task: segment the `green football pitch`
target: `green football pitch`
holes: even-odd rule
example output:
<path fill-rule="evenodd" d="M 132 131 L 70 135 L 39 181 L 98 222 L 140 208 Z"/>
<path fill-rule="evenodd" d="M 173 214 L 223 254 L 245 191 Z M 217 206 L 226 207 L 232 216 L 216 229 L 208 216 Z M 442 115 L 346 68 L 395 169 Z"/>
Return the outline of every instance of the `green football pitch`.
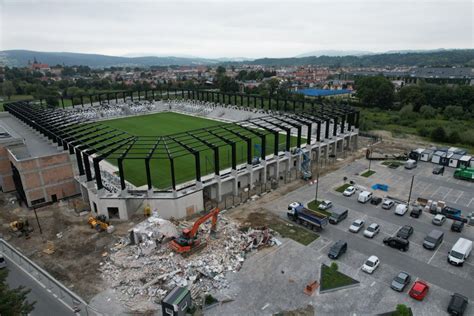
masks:
<path fill-rule="evenodd" d="M 174 134 L 212 126 L 227 124 L 222 122 L 193 116 L 169 112 L 145 115 L 102 121 L 101 124 L 125 131 L 136 136 L 161 136 Z M 152 183 L 155 188 L 162 189 L 167 189 L 171 187 L 171 171 L 169 159 L 152 159 L 150 162 L 150 167 Z M 146 185 L 146 178 L 145 163 L 144 159 L 124 159 L 124 173 L 126 180 L 137 186 L 141 186 Z M 189 154 L 184 156 L 174 159 L 175 173 L 176 183 L 179 184 L 196 178 L 195 167 L 195 160 L 193 154 Z M 210 149 L 200 152 L 201 170 L 201 176 L 214 173 L 214 160 L 213 151 Z M 222 146 L 219 149 L 220 170 L 231 167 L 231 150 L 230 146 Z M 244 141 L 236 142 L 237 156 L 237 163 L 242 163 L 246 161 L 247 153 L 247 147 Z M 273 153 L 274 137 L 271 133 L 266 136 L 266 142 L 267 146 L 266 153 L 268 154 Z M 259 136 L 252 139 L 252 158 L 256 149 L 261 142 Z M 285 137 L 282 135 L 279 139 L 279 147 L 282 151 L 285 146 Z M 292 137 L 291 141 L 292 146 L 296 146 L 296 137 Z M 117 165 L 117 160 L 109 160 L 110 163 Z"/>

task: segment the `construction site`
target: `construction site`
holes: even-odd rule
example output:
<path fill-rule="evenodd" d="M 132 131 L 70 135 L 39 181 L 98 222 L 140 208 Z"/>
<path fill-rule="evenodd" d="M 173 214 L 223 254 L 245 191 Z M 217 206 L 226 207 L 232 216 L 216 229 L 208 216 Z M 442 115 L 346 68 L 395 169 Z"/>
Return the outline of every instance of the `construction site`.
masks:
<path fill-rule="evenodd" d="M 357 128 L 358 112 L 348 107 L 332 108 L 314 107 L 314 111 L 288 112 L 275 108 L 252 108 L 216 103 L 222 96 L 208 96 L 208 100 L 149 100 L 131 103 L 115 101 L 72 109 L 48 109 L 36 104 L 11 103 L 5 107 L 9 112 L 0 122 L 5 131 L 2 150 L 0 234 L 4 239 L 86 302 L 79 308 L 74 306 L 73 311 L 82 315 L 170 315 L 199 314 L 214 315 L 273 314 L 294 315 L 335 314 L 349 312 L 386 312 L 396 305 L 397 298 L 385 291 L 384 285 L 406 261 L 402 258 L 387 256 L 381 280 L 359 275 L 360 262 L 368 249 L 364 239 L 347 236 L 347 227 L 327 225 L 331 214 L 344 206 L 352 219 L 356 214 L 385 221 L 383 226 L 395 230 L 400 223 L 384 215 L 334 193 L 353 184 L 359 191 L 372 189 L 379 195 L 390 186 L 390 197 L 405 203 L 410 174 L 403 170 L 398 177 L 391 172 L 433 146 L 415 138 L 398 139 L 382 133 L 361 136 Z M 353 249 L 339 262 L 339 271 L 350 279 L 351 284 L 337 292 L 323 290 L 322 270 L 332 264 L 326 253 L 331 243 L 346 237 Z M 149 137 L 128 128 L 121 118 L 151 120 L 168 132 L 165 120 L 181 119 L 189 115 L 192 128 L 186 131 Z M 453 197 L 453 201 L 462 203 L 467 225 L 462 234 L 471 238 L 468 213 L 472 202 L 461 195 Z M 356 295 L 354 287 L 385 294 L 376 302 Z M 449 289 L 443 288 L 441 280 L 431 280 L 435 297 L 445 297 Z M 447 189 L 454 185 L 469 192 L 470 182 L 453 178 L 445 184 Z M 305 219 L 287 213 L 291 205 L 300 205 L 309 217 Z M 337 204 L 331 209 L 309 209 L 314 200 Z M 430 165 L 427 161 L 418 178 L 428 182 Z M 436 314 L 444 301 L 439 300 L 426 315 Z M 418 191 L 413 190 L 420 198 L 438 191 Z M 431 269 L 449 269 L 430 265 L 432 258 L 425 263 Z M 337 305 L 338 295 L 343 295 L 346 303 Z M 413 311 L 426 311 L 419 306 L 411 304 Z M 167 115 L 163 121 L 150 115 Z"/>

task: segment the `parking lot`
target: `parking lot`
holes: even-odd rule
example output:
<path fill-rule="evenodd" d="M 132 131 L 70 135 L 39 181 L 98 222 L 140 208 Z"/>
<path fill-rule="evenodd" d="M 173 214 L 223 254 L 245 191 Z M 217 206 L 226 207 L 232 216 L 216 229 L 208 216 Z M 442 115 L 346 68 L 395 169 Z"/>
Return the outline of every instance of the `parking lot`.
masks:
<path fill-rule="evenodd" d="M 379 162 L 371 162 L 371 169 L 377 173 L 367 178 L 358 175 L 368 169 L 368 160 L 361 159 L 327 176 L 320 179 L 318 198 L 332 201 L 335 208 L 349 208 L 348 218 L 336 225 L 328 225 L 321 233 L 321 237 L 307 247 L 326 255 L 330 243 L 340 239 L 347 241 L 349 250 L 339 261 L 350 271 L 349 275 L 354 276 L 361 281 L 361 286 L 376 287 L 377 291 L 372 299 L 385 302 L 403 303 L 412 307 L 417 315 L 434 315 L 445 314 L 450 295 L 455 291 L 468 297 L 471 302 L 467 314 L 474 314 L 472 303 L 474 299 L 474 256 L 471 255 L 462 267 L 451 266 L 447 261 L 447 253 L 460 236 L 474 241 L 474 229 L 466 225 L 461 233 L 450 232 L 452 220 L 448 219 L 441 227 L 431 224 L 433 215 L 425 212 L 417 219 L 408 215 L 400 216 L 394 214 L 395 207 L 389 210 L 382 209 L 381 205 L 363 204 L 357 202 L 358 192 L 349 198 L 334 190 L 344 183 L 344 176 L 362 188 L 368 188 L 377 183 L 389 185 L 388 192 L 370 190 L 377 196 L 382 197 L 388 195 L 407 202 L 412 176 L 415 176 L 411 200 L 421 197 L 428 199 L 445 201 L 447 205 L 461 209 L 464 216 L 474 210 L 473 194 L 474 184 L 452 178 L 453 168 L 446 168 L 444 175 L 432 175 L 434 165 L 430 163 L 420 163 L 416 169 L 406 170 L 402 166 L 395 169 L 388 168 Z M 412 275 L 412 279 L 418 278 L 427 281 L 431 288 L 429 293 L 423 302 L 418 302 L 408 297 L 407 293 L 397 293 L 389 288 L 390 281 L 400 271 L 405 271 Z M 286 206 L 293 201 L 309 202 L 315 198 L 315 185 L 309 185 L 265 205 L 266 210 L 286 216 Z M 410 239 L 410 248 L 406 253 L 385 246 L 382 241 L 385 237 L 394 235 L 402 225 L 413 225 L 414 232 Z M 366 228 L 371 223 L 378 223 L 381 227 L 380 233 L 372 239 L 364 238 L 362 231 L 356 234 L 347 231 L 354 219 L 364 219 Z M 444 241 L 436 250 L 431 251 L 421 247 L 425 236 L 433 229 L 444 231 Z M 371 255 L 377 255 L 382 262 L 378 270 L 371 276 L 359 271 L 362 264 Z M 343 296 L 355 306 L 359 306 L 360 297 L 356 290 L 343 290 L 352 294 Z M 379 312 L 380 308 L 373 302 L 368 305 Z M 330 295 L 324 294 L 317 300 L 326 298 L 330 302 Z M 340 310 L 350 312 L 358 308 L 348 308 Z M 329 260 L 325 255 L 318 260 Z"/>

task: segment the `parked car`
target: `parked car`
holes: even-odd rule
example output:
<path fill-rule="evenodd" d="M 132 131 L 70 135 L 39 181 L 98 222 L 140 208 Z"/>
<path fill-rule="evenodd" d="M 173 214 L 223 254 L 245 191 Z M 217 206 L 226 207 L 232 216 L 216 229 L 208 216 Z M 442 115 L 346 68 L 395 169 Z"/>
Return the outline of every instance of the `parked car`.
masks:
<path fill-rule="evenodd" d="M 457 242 L 453 245 L 452 249 L 450 250 L 448 254 L 447 261 L 451 264 L 459 266 L 462 266 L 463 264 L 467 259 L 469 257 L 472 250 L 472 246 L 473 242 L 471 240 L 464 238 L 459 238 Z"/>
<path fill-rule="evenodd" d="M 441 214 L 437 214 L 437 216 L 436 214 L 432 220 L 433 225 L 442 226 L 446 220 L 446 216 L 445 216 Z"/>
<path fill-rule="evenodd" d="M 354 194 L 356 190 L 354 186 L 350 186 L 348 187 L 344 190 L 343 195 L 348 197 L 353 195 Z"/>
<path fill-rule="evenodd" d="M 420 301 L 424 299 L 426 296 L 429 290 L 429 287 L 427 283 L 423 281 L 419 280 L 417 282 L 416 280 L 409 292 L 409 295 L 413 298 Z"/>
<path fill-rule="evenodd" d="M 436 175 L 440 175 L 439 174 L 443 175 L 444 173 L 445 167 L 443 166 L 435 166 L 433 169 L 432 173 Z"/>
<path fill-rule="evenodd" d="M 441 244 L 444 238 L 444 233 L 441 231 L 437 230 L 433 230 L 424 238 L 423 245 L 424 249 L 434 250 Z"/>
<path fill-rule="evenodd" d="M 407 273 L 402 271 L 392 280 L 391 285 L 390 287 L 396 291 L 401 292 L 405 289 L 405 287 L 409 284 L 411 280 L 411 276 Z"/>
<path fill-rule="evenodd" d="M 0 255 L 0 269 L 2 268 L 6 268 L 7 264 L 6 266 L 6 261 L 4 256 L 1 254 Z"/>
<path fill-rule="evenodd" d="M 364 192 L 359 193 L 358 200 L 358 202 L 363 203 L 369 202 L 372 197 L 372 192 L 366 191 L 362 191 Z"/>
<path fill-rule="evenodd" d="M 422 214 L 423 210 L 421 205 L 412 205 L 411 207 L 410 216 L 414 218 L 419 218 Z"/>
<path fill-rule="evenodd" d="M 394 206 L 395 202 L 392 200 L 387 198 L 385 199 L 384 200 L 382 204 L 382 208 L 385 209 L 389 210 L 390 209 Z"/>
<path fill-rule="evenodd" d="M 334 225 L 337 224 L 346 218 L 347 218 L 348 214 L 348 209 L 334 209 L 331 211 L 331 215 L 329 218 L 329 222 Z"/>
<path fill-rule="evenodd" d="M 383 243 L 388 246 L 392 248 L 394 248 L 403 251 L 403 252 L 408 251 L 409 247 L 409 241 L 405 239 L 397 237 L 387 237 L 383 239 Z"/>
<path fill-rule="evenodd" d="M 412 226 L 408 225 L 404 225 L 397 231 L 396 236 L 400 238 L 407 239 L 413 234 L 414 230 Z"/>
<path fill-rule="evenodd" d="M 462 316 L 464 313 L 467 307 L 468 303 L 468 298 L 458 293 L 454 293 L 451 297 L 451 299 L 448 306 L 447 311 L 450 315 Z"/>
<path fill-rule="evenodd" d="M 374 205 L 378 205 L 382 202 L 382 198 L 375 196 L 373 196 L 370 201 L 371 204 Z"/>
<path fill-rule="evenodd" d="M 333 206 L 331 201 L 327 200 L 325 200 L 320 203 L 318 208 L 321 210 L 326 210 L 332 207 Z"/>
<path fill-rule="evenodd" d="M 398 215 L 402 216 L 405 215 L 405 214 L 408 210 L 408 206 L 405 204 L 398 204 L 395 209 L 395 214 Z"/>
<path fill-rule="evenodd" d="M 347 242 L 346 242 L 342 240 L 338 240 L 329 250 L 328 257 L 332 259 L 337 259 L 343 254 L 347 251 Z"/>
<path fill-rule="evenodd" d="M 377 269 L 380 264 L 379 258 L 373 255 L 369 257 L 363 265 L 361 269 L 363 271 L 368 273 L 371 274 Z"/>
<path fill-rule="evenodd" d="M 380 230 L 380 226 L 378 224 L 374 223 L 371 223 L 364 232 L 364 236 L 369 238 L 373 238 L 374 237 L 378 234 Z"/>
<path fill-rule="evenodd" d="M 464 226 L 464 222 L 460 221 L 453 220 L 453 222 L 451 226 L 451 231 L 456 232 L 461 232 Z"/>
<path fill-rule="evenodd" d="M 354 233 L 358 233 L 365 224 L 365 221 L 361 219 L 358 219 L 354 221 L 349 228 L 349 231 Z"/>

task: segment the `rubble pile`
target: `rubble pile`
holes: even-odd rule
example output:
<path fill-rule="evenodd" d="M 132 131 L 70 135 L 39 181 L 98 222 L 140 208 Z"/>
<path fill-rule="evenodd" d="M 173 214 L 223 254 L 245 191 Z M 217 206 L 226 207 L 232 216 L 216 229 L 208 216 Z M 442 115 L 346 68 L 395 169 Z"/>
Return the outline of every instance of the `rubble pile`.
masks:
<path fill-rule="evenodd" d="M 166 294 L 176 286 L 187 286 L 195 299 L 203 296 L 213 290 L 225 288 L 229 286 L 225 276 L 226 272 L 236 272 L 241 268 L 247 253 L 264 246 L 269 246 L 280 243 L 271 234 L 270 230 L 265 228 L 242 231 L 237 224 L 219 215 L 216 235 L 211 237 L 209 233 L 212 224 L 206 223 L 201 225 L 198 236 L 207 242 L 206 247 L 188 257 L 184 257 L 172 251 L 168 246 L 168 241 L 164 242 L 162 236 L 168 237 L 171 231 L 181 231 L 184 227 L 192 226 L 191 222 L 180 222 L 178 228 L 170 222 L 162 219 L 152 218 L 138 225 L 134 231 L 134 238 L 139 237 L 134 245 L 130 240 L 123 241 L 111 250 L 112 252 L 105 262 L 101 263 L 102 278 L 115 290 L 120 300 L 134 304 L 145 301 L 160 302 Z"/>

